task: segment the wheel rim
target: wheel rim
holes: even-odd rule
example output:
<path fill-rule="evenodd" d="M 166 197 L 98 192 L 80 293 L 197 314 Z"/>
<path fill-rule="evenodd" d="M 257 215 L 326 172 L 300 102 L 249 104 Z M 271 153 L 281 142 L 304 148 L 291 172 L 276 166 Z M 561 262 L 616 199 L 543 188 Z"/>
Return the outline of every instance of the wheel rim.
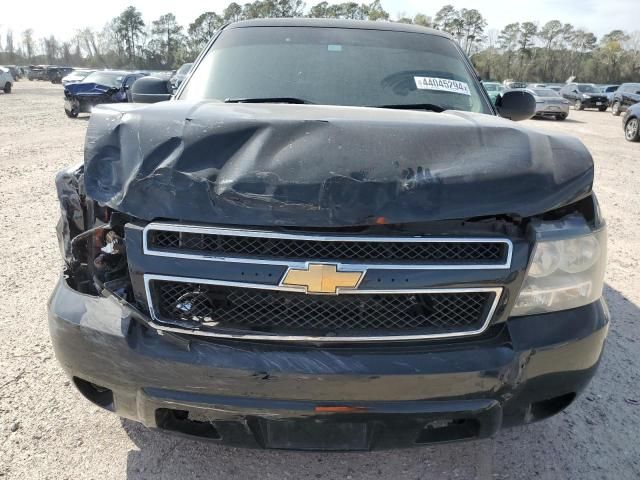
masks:
<path fill-rule="evenodd" d="M 613 113 L 617 114 L 619 110 L 619 103 L 617 102 L 616 101 L 613 105 L 612 109 Z"/>
<path fill-rule="evenodd" d="M 627 140 L 634 140 L 637 136 L 638 135 L 639 123 L 637 119 L 633 119 L 628 122 L 625 131 Z"/>
<path fill-rule="evenodd" d="M 578 109 L 582 108 L 581 107 L 581 101 L 579 100 L 577 100 L 575 104 L 575 108 Z"/>

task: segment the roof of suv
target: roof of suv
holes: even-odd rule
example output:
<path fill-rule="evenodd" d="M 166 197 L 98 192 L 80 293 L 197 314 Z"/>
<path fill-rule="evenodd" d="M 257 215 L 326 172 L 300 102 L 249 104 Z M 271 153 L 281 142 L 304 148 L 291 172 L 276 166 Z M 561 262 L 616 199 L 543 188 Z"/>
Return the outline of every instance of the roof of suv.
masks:
<path fill-rule="evenodd" d="M 230 24 L 225 28 L 267 27 L 304 27 L 327 28 L 362 29 L 370 30 L 393 31 L 413 33 L 430 34 L 452 39 L 450 35 L 442 31 L 416 25 L 396 22 L 378 21 L 370 21 L 335 19 L 313 18 L 271 18 L 267 19 L 255 19 L 236 22 Z"/>

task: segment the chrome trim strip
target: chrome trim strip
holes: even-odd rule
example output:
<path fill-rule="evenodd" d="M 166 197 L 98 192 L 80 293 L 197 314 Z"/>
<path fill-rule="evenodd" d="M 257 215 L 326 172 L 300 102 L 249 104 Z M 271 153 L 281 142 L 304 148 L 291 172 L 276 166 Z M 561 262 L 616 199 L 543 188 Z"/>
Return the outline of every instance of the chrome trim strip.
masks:
<path fill-rule="evenodd" d="M 151 274 L 144 274 L 144 280 L 145 290 L 151 318 L 150 326 L 161 332 L 170 332 L 227 339 L 248 340 L 286 341 L 320 343 L 337 343 L 386 342 L 416 340 L 429 340 L 472 336 L 481 334 L 488 328 L 499 303 L 503 291 L 503 287 L 435 288 L 396 290 L 350 290 L 342 292 L 342 294 L 417 294 L 440 293 L 480 293 L 485 292 L 494 293 L 494 300 L 487 314 L 484 324 L 478 329 L 473 331 L 420 335 L 408 335 L 333 337 L 300 336 L 292 335 L 285 336 L 275 335 L 239 334 L 228 334 L 195 330 L 158 324 L 159 320 L 152 302 L 150 282 L 154 280 L 172 281 L 186 283 L 199 283 L 213 285 L 266 290 L 287 291 L 301 293 L 297 289 L 284 286 L 256 284 L 170 276 Z"/>
<path fill-rule="evenodd" d="M 297 234 L 255 230 L 247 230 L 228 228 L 153 222 L 146 225 L 143 231 L 143 251 L 145 255 L 208 261 L 253 264 L 286 266 L 292 268 L 308 268 L 309 263 L 329 263 L 352 268 L 370 270 L 376 269 L 381 270 L 473 270 L 484 269 L 489 270 L 510 268 L 513 254 L 513 244 L 510 239 L 497 237 L 419 237 L 342 236 L 336 235 L 331 236 L 321 235 Z M 363 264 L 346 261 L 331 261 L 331 259 L 311 259 L 307 261 L 268 260 L 236 257 L 219 256 L 202 254 L 191 254 L 154 250 L 148 246 L 148 231 L 166 231 L 233 236 L 319 241 L 388 242 L 427 243 L 483 243 L 487 242 L 507 244 L 507 257 L 503 264 L 407 264 L 369 263 Z"/>

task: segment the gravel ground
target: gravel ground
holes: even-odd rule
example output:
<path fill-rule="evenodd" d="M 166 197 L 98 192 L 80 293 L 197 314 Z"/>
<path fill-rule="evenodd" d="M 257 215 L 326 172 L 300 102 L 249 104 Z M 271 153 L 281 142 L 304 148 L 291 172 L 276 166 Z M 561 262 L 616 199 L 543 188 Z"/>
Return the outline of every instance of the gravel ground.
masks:
<path fill-rule="evenodd" d="M 24 81 L 15 84 L 14 94 L 0 96 L 0 287 L 0 477 L 15 479 L 171 479 L 175 478 L 348 479 L 636 479 L 640 477 L 640 389 L 640 330 L 638 325 L 640 241 L 640 203 L 637 189 L 640 158 L 640 145 L 624 142 L 619 118 L 595 111 L 572 112 L 566 122 L 528 121 L 535 128 L 563 131 L 581 138 L 595 157 L 596 189 L 609 224 L 609 259 L 606 295 L 613 319 L 605 356 L 596 378 L 585 393 L 567 411 L 543 423 L 501 432 L 494 439 L 392 452 L 324 454 L 242 450 L 191 441 L 158 433 L 100 410 L 79 396 L 54 359 L 47 328 L 46 301 L 57 277 L 61 263 L 54 231 L 58 211 L 53 180 L 56 170 L 81 161 L 86 119 L 68 120 L 63 113 L 61 86 Z"/>

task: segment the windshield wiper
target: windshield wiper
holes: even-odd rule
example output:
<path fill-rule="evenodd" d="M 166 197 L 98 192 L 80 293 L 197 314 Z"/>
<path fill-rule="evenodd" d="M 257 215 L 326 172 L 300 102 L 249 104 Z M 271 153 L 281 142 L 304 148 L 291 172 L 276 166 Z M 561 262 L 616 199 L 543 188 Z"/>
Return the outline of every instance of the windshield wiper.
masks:
<path fill-rule="evenodd" d="M 224 100 L 224 103 L 277 103 L 300 104 L 312 104 L 314 103 L 304 99 L 293 97 L 259 97 L 255 98 L 228 98 Z"/>
<path fill-rule="evenodd" d="M 375 105 L 369 107 L 376 108 L 382 108 L 404 110 L 425 110 L 432 111 L 438 113 L 445 111 L 447 108 L 434 104 L 426 103 L 421 104 L 406 104 L 384 105 Z"/>

